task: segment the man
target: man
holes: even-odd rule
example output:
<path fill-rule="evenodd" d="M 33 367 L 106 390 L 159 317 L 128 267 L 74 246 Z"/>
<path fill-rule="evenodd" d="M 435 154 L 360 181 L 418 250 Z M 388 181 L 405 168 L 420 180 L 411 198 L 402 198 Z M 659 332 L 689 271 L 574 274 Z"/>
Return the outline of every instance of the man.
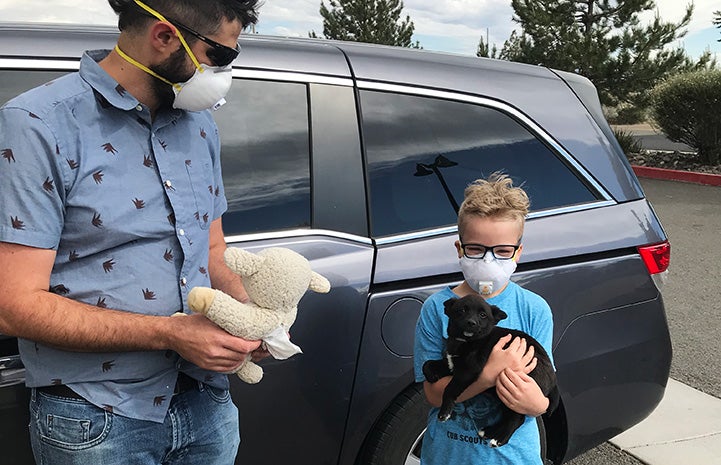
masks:
<path fill-rule="evenodd" d="M 14 154 L 0 172 L 0 333 L 19 337 L 20 354 L 27 369 L 27 385 L 32 388 L 30 432 L 36 462 L 47 464 L 198 464 L 231 464 L 240 444 L 237 410 L 229 399 L 227 373 L 233 370 L 261 344 L 233 337 L 200 315 L 172 318 L 175 312 L 187 312 L 187 294 L 193 287 L 211 285 L 241 300 L 248 299 L 240 281 L 223 263 L 224 240 L 220 218 L 226 207 L 219 163 L 219 137 L 210 112 L 201 110 L 220 104 L 230 84 L 230 63 L 238 54 L 237 40 L 242 29 L 257 21 L 257 0 L 109 0 L 119 17 L 120 37 L 113 51 L 87 51 L 78 71 L 16 97 L 0 109 L 0 151 Z"/>

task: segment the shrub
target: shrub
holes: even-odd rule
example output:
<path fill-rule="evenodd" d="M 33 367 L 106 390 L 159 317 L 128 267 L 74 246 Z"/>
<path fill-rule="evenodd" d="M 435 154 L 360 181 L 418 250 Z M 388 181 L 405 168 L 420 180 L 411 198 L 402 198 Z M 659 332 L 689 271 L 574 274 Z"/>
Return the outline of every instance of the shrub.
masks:
<path fill-rule="evenodd" d="M 675 76 L 656 86 L 651 93 L 651 108 L 654 121 L 672 141 L 685 143 L 698 151 L 698 155 L 703 162 L 714 165 L 721 165 L 721 104 L 721 70 L 702 70 Z"/>
<path fill-rule="evenodd" d="M 640 105 L 621 104 L 614 107 L 604 107 L 604 114 L 608 122 L 615 125 L 624 125 L 641 123 L 647 120 L 647 110 L 644 106 Z"/>
<path fill-rule="evenodd" d="M 625 154 L 638 153 L 641 151 L 642 147 L 641 141 L 635 138 L 631 132 L 625 130 L 619 129 L 614 129 L 613 131 L 616 138 L 619 143 Z"/>

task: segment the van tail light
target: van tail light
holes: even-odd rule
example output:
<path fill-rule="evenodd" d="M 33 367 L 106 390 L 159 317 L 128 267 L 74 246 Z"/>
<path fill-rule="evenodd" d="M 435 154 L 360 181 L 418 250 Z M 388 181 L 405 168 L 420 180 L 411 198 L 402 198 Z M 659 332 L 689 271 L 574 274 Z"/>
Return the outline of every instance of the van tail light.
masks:
<path fill-rule="evenodd" d="M 648 270 L 651 275 L 662 273 L 668 269 L 670 261 L 671 246 L 669 242 L 666 241 L 662 243 L 638 247 L 639 252 Z"/>
<path fill-rule="evenodd" d="M 662 243 L 638 247 L 639 253 L 653 280 L 659 290 L 663 288 L 668 273 L 668 269 L 670 262 L 671 245 L 666 241 Z"/>

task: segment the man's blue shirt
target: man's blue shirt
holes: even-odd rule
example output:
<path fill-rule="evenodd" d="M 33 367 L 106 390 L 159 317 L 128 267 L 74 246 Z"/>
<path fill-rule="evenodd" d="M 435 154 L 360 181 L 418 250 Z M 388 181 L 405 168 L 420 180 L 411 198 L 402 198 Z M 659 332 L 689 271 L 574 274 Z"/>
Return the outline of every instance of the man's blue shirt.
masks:
<path fill-rule="evenodd" d="M 187 312 L 187 294 L 192 287 L 208 285 L 209 227 L 227 208 L 221 175 L 218 130 L 209 112 L 160 111 L 152 122 L 150 112 L 103 70 L 98 63 L 109 51 L 91 51 L 82 56 L 79 73 L 69 74 L 11 100 L 0 109 L 0 198 L 0 241 L 58 251 L 50 279 L 50 292 L 94 306 L 151 315 L 171 315 L 176 312 Z M 201 370 L 172 352 L 70 353 L 27 340 L 19 340 L 20 353 L 27 370 L 28 387 L 65 384 L 98 406 L 124 416 L 162 423 L 171 398 L 179 369 L 217 388 L 227 388 L 227 376 Z"/>

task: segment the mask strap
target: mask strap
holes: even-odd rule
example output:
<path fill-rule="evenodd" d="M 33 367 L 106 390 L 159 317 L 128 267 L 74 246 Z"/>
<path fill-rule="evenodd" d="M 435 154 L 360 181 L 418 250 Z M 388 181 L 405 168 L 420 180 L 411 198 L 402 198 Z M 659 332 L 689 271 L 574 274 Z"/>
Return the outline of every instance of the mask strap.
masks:
<path fill-rule="evenodd" d="M 175 25 L 174 25 L 169 21 L 161 14 L 138 0 L 134 0 L 136 4 L 155 17 L 161 21 L 165 22 L 171 25 L 175 31 L 181 43 L 190 57 L 194 64 L 201 74 L 204 70 L 195 56 L 192 52 L 189 46 L 183 36 Z"/>
<path fill-rule="evenodd" d="M 114 49 L 120 56 L 131 64 L 137 67 L 156 78 L 166 83 L 171 86 L 178 91 L 183 87 L 179 84 L 170 82 L 170 81 L 163 77 L 144 65 L 138 62 L 126 54 L 116 45 Z"/>

